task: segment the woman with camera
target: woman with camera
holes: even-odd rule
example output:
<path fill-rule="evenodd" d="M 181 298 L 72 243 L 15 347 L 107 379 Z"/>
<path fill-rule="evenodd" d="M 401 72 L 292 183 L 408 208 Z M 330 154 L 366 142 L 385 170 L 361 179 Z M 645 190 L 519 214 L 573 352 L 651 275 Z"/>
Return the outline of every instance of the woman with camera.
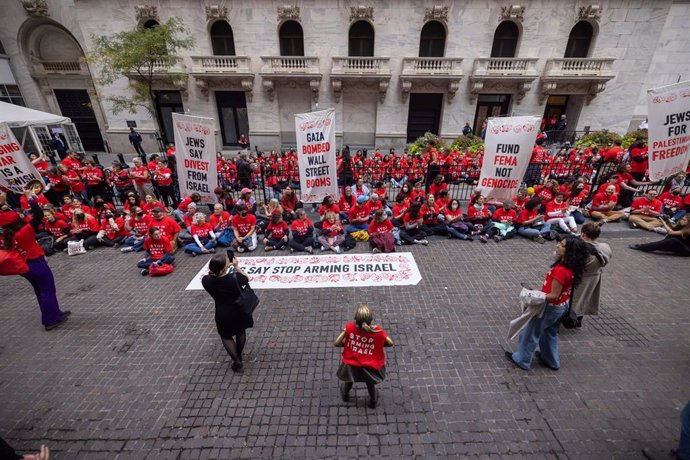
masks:
<path fill-rule="evenodd" d="M 242 353 L 246 343 L 246 329 L 253 327 L 253 319 L 252 312 L 254 305 L 248 305 L 243 300 L 242 293 L 248 288 L 249 278 L 239 265 L 239 261 L 229 249 L 227 255 L 219 254 L 212 257 L 209 263 L 209 273 L 202 278 L 202 285 L 215 301 L 215 319 L 217 330 L 223 345 L 233 362 L 231 369 L 235 372 L 239 372 L 243 369 Z"/>

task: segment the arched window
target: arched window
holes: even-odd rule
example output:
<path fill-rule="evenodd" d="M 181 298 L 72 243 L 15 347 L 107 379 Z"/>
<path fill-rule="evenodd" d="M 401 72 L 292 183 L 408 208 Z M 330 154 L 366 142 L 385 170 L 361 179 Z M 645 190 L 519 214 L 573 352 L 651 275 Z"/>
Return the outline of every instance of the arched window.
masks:
<path fill-rule="evenodd" d="M 431 21 L 426 23 L 422 29 L 421 34 L 419 54 L 420 57 L 443 57 L 444 55 L 446 33 L 445 28 L 439 21 Z"/>
<path fill-rule="evenodd" d="M 495 32 L 491 54 L 491 57 L 501 57 L 510 58 L 515 57 L 517 49 L 519 37 L 519 30 L 517 25 L 511 21 L 503 21 L 497 28 Z"/>
<path fill-rule="evenodd" d="M 287 21 L 279 28 L 279 34 L 280 52 L 281 56 L 304 56 L 304 50 L 303 31 L 301 25 L 295 21 Z"/>
<path fill-rule="evenodd" d="M 350 27 L 349 34 L 349 41 L 348 56 L 374 56 L 374 49 L 375 33 L 373 28 L 369 22 L 365 21 L 357 21 Z"/>
<path fill-rule="evenodd" d="M 221 20 L 215 22 L 212 26 L 210 31 L 213 54 L 216 55 L 226 55 L 235 56 L 235 50 L 233 32 L 231 26 L 225 21 Z"/>
<path fill-rule="evenodd" d="M 580 21 L 571 29 L 564 56 L 566 58 L 584 58 L 588 56 L 594 31 L 592 25 L 586 21 Z"/>
<path fill-rule="evenodd" d="M 145 21 L 143 25 L 143 28 L 148 29 L 155 27 L 159 25 L 159 23 L 157 20 L 153 19 L 148 19 L 150 20 Z"/>

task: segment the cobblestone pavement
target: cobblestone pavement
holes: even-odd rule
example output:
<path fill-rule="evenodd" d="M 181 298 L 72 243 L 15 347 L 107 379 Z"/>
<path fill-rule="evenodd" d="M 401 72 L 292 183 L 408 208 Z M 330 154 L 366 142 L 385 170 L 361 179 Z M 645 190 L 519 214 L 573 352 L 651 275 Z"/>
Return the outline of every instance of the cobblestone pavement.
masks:
<path fill-rule="evenodd" d="M 206 260 L 179 254 L 177 272 L 165 278 L 143 278 L 134 265 L 139 256 L 102 249 L 72 259 L 60 254 L 48 259 L 58 281 L 61 304 L 74 312 L 68 324 L 48 333 L 41 328 L 37 306 L 28 282 L 16 277 L 0 279 L 3 320 L 0 324 L 0 434 L 21 450 L 30 450 L 45 441 L 55 452 L 55 458 L 342 458 L 355 456 L 389 458 L 484 458 L 639 459 L 642 446 L 665 449 L 675 446 L 679 432 L 678 411 L 690 397 L 690 309 L 687 302 L 689 260 L 639 253 L 626 248 L 631 242 L 653 240 L 658 236 L 608 225 L 604 237 L 614 248 L 614 258 L 605 275 L 602 315 L 586 319 L 583 329 L 561 333 L 561 371 L 554 372 L 537 365 L 529 373 L 515 369 L 504 359 L 503 350 L 516 346 L 506 341 L 507 322 L 518 314 L 516 299 L 520 281 L 539 285 L 554 252 L 554 244 L 539 245 L 519 238 L 488 245 L 434 238 L 429 247 L 404 248 L 414 254 L 423 278 L 418 286 L 261 291 L 255 329 L 249 330 L 245 373 L 235 375 L 214 329 L 212 300 L 202 291 L 184 292 L 184 287 Z M 373 410 L 366 407 L 366 388 L 357 386 L 351 403 L 341 403 L 335 374 L 340 352 L 331 343 L 344 323 L 352 317 L 355 303 L 370 302 L 378 319 L 397 343 L 388 353 L 387 380 L 379 386 L 380 406 Z"/>

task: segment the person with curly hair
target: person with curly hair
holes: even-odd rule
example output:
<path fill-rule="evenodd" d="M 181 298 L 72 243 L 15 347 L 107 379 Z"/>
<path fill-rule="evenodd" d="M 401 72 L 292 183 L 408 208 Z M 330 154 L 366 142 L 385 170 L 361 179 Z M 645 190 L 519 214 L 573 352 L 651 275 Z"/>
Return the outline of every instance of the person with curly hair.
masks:
<path fill-rule="evenodd" d="M 556 260 L 547 274 L 540 290 L 546 294 L 546 305 L 544 313 L 540 316 L 533 316 L 519 335 L 519 349 L 514 353 L 506 350 L 505 355 L 508 360 L 520 369 L 529 370 L 535 350 L 540 347 L 535 356 L 547 367 L 555 371 L 561 368 L 558 353 L 558 333 L 561 320 L 568 310 L 568 304 L 572 294 L 572 290 L 579 285 L 582 279 L 589 253 L 585 243 L 580 238 L 566 237 L 559 242 L 556 248 Z"/>

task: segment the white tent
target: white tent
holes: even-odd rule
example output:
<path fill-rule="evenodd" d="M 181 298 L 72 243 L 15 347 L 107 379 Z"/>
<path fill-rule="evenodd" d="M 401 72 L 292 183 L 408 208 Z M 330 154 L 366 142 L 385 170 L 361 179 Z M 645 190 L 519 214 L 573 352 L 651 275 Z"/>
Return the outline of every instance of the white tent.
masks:
<path fill-rule="evenodd" d="M 69 118 L 8 103 L 0 102 L 0 123 L 6 122 L 12 130 L 26 152 L 35 152 L 39 151 L 52 157 L 56 156 L 56 151 L 51 145 L 51 141 L 55 133 L 61 134 L 67 143 L 67 148 L 76 152 L 85 153 L 75 126 Z"/>
<path fill-rule="evenodd" d="M 68 123 L 72 120 L 66 117 L 36 110 L 17 105 L 4 102 L 0 102 L 0 123 L 7 122 L 10 128 L 17 128 L 26 127 L 32 125 L 56 125 L 64 123 Z"/>

